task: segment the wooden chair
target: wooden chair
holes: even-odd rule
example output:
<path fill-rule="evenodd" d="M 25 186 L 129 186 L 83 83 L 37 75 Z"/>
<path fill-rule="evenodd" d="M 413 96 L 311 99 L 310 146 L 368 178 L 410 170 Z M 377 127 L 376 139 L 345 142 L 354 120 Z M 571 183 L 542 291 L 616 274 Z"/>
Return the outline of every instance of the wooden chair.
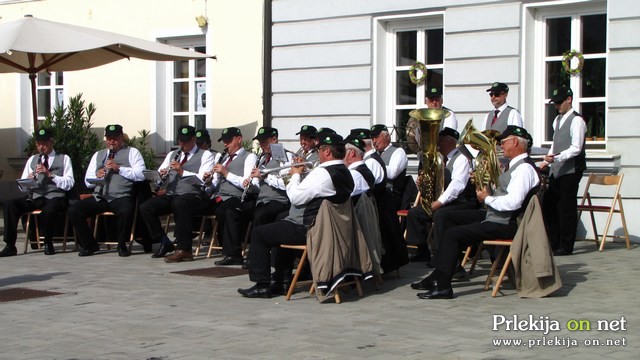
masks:
<path fill-rule="evenodd" d="M 472 260 L 471 257 L 471 252 L 473 251 L 473 247 L 472 246 L 468 246 L 465 252 L 465 254 L 461 262 L 461 266 L 464 268 L 467 262 L 471 259 L 472 261 L 471 266 L 468 272 L 470 276 L 473 272 L 476 266 L 477 262 L 480 257 L 482 252 L 484 249 L 484 245 L 480 244 L 478 247 L 476 252 Z"/>
<path fill-rule="evenodd" d="M 195 256 L 199 256 L 202 246 L 204 238 L 206 231 L 206 227 L 207 221 L 211 223 L 212 232 L 212 236 L 207 254 L 207 258 L 211 258 L 213 250 L 221 250 L 222 248 L 221 243 L 220 245 L 216 235 L 217 229 L 217 223 L 215 215 L 205 215 L 203 216 L 196 216 L 201 218 L 200 226 L 199 226 L 198 230 L 194 230 L 193 234 L 197 234 L 196 247 L 194 254 Z M 173 213 L 166 216 L 165 225 L 165 233 L 168 234 L 173 217 Z"/>
<path fill-rule="evenodd" d="M 106 211 L 98 214 L 95 217 L 93 231 L 94 229 L 93 235 L 96 240 L 99 226 L 99 223 L 101 219 L 103 220 L 105 235 L 105 241 L 99 241 L 99 244 L 103 244 L 107 245 L 107 249 L 111 249 L 111 245 L 118 245 L 118 239 L 112 240 L 109 239 L 109 226 L 107 221 L 107 217 L 111 217 L 115 218 L 116 214 L 110 211 Z M 138 198 L 136 197 L 134 208 L 134 216 L 129 240 L 128 242 L 129 252 L 131 252 L 135 238 L 135 232 L 137 223 L 138 211 Z"/>
<path fill-rule="evenodd" d="M 503 263 L 500 273 L 493 286 L 492 297 L 495 297 L 500 289 L 502 283 L 505 275 L 511 264 L 511 255 L 510 248 L 512 243 L 512 239 L 497 239 L 495 240 L 486 240 L 481 243 L 485 246 L 496 246 L 499 250 L 498 254 L 487 277 L 484 289 L 485 291 L 489 289 L 500 264 Z M 513 284 L 515 279 L 510 276 L 509 278 Z"/>
<path fill-rule="evenodd" d="M 284 249 L 290 249 L 303 251 L 290 286 L 286 295 L 285 299 L 289 301 L 296 287 L 310 284 L 309 294 L 314 294 L 316 290 L 314 280 L 307 280 L 299 284 L 298 281 L 304 267 L 307 261 L 307 245 L 286 245 L 284 244 L 279 246 Z M 341 288 L 347 286 L 355 285 L 358 295 L 362 298 L 363 293 L 361 284 L 359 278 L 354 278 L 354 280 L 340 283 L 334 290 L 334 295 L 335 301 L 338 305 L 342 302 L 339 290 Z"/>
<path fill-rule="evenodd" d="M 44 242 L 44 236 L 40 235 L 38 220 L 39 215 L 43 212 L 41 211 L 43 210 L 37 209 L 36 210 L 26 213 L 27 216 L 25 224 L 26 228 L 25 232 L 26 238 L 25 242 L 24 253 L 28 253 L 28 248 L 30 244 L 37 244 L 37 249 L 41 249 L 42 245 Z M 68 237 L 69 223 L 68 216 L 65 211 L 64 229 L 62 236 L 55 236 L 51 239 L 56 240 L 62 240 L 62 251 L 66 252 L 67 241 Z M 30 227 L 32 218 L 34 222 L 35 234 L 35 241 L 30 241 Z M 75 234 L 73 237 L 75 243 Z"/>
<path fill-rule="evenodd" d="M 403 218 L 407 218 L 409 209 L 402 209 L 404 210 L 399 210 L 396 212 L 398 216 L 399 222 L 402 222 Z M 418 190 L 418 192 L 414 201 L 411 207 L 415 207 L 419 205 L 420 203 L 421 194 Z M 414 245 L 407 244 L 407 247 L 412 249 L 416 249 L 418 247 Z M 407 229 L 406 231 L 406 228 L 403 234 L 404 239 L 406 240 Z"/>
<path fill-rule="evenodd" d="M 627 249 L 631 248 L 622 202 L 622 198 L 620 192 L 621 185 L 623 180 L 624 174 L 616 175 L 597 175 L 590 173 L 581 201 L 577 208 L 579 219 L 583 211 L 589 212 L 595 240 L 597 246 L 599 246 L 599 251 L 604 250 L 605 241 L 607 237 L 614 238 L 624 238 L 626 243 Z M 610 205 L 593 205 L 591 195 L 592 185 L 598 185 L 599 188 L 604 187 L 615 188 Z M 608 235 L 612 217 L 614 213 L 620 214 L 624 236 L 612 234 Z M 596 225 L 594 212 L 607 213 L 607 218 L 601 240 Z"/>

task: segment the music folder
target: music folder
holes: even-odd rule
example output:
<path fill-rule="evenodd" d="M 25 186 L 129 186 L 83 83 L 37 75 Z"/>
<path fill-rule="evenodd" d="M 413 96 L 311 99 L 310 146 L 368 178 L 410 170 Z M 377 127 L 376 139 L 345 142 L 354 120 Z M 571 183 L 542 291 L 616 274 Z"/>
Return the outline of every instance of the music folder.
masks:
<path fill-rule="evenodd" d="M 28 178 L 26 179 L 18 179 L 16 180 L 18 185 L 19 190 L 22 192 L 28 192 L 32 189 L 38 186 L 37 181 L 32 178 Z"/>
<path fill-rule="evenodd" d="M 278 162 L 283 163 L 289 162 L 283 145 L 281 144 L 276 143 L 274 144 L 270 144 L 271 157 Z"/>

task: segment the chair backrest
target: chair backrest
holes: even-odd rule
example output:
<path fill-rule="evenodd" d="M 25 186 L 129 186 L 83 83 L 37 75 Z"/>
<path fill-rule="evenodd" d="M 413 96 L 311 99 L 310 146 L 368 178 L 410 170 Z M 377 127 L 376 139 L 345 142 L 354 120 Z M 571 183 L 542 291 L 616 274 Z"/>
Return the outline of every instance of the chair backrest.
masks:
<path fill-rule="evenodd" d="M 597 175 L 593 173 L 590 173 L 588 179 L 583 195 L 580 205 L 584 205 L 586 200 L 590 198 L 590 189 L 591 185 L 610 186 L 615 186 L 615 191 L 613 195 L 614 202 L 620 195 L 620 190 L 624 175 L 625 174 L 613 175 Z"/>

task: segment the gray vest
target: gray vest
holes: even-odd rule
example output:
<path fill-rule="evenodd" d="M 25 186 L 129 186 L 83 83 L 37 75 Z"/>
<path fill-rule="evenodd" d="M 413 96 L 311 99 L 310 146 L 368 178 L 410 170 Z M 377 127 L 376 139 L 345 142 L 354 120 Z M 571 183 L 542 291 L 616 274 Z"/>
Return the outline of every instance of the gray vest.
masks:
<path fill-rule="evenodd" d="M 285 190 L 278 189 L 268 185 L 264 180 L 260 180 L 259 186 L 260 190 L 259 195 L 258 193 L 257 203 L 268 203 L 273 201 L 278 202 L 284 203 L 288 203 L 289 201 L 288 197 Z M 275 168 L 279 166 L 278 162 L 272 159 L 269 163 L 264 166 L 265 169 L 271 169 Z"/>
<path fill-rule="evenodd" d="M 464 203 L 470 198 L 475 197 L 475 186 L 468 181 L 465 190 L 460 193 L 456 199 L 451 202 L 453 204 Z M 445 190 L 448 186 L 451 181 L 455 160 L 456 161 L 459 156 L 463 156 L 460 151 L 456 151 L 452 158 L 448 160 L 445 169 Z"/>
<path fill-rule="evenodd" d="M 42 197 L 49 199 L 60 197 L 64 197 L 67 193 L 65 191 L 57 187 L 55 183 L 49 178 L 48 178 L 43 174 L 38 174 L 37 181 L 38 187 L 34 188 L 33 195 L 34 199 Z M 49 166 L 49 172 L 56 176 L 63 176 L 64 172 L 64 154 L 56 154 L 53 160 Z M 34 172 L 37 165 L 38 159 L 39 156 L 34 156 L 30 165 L 31 171 Z"/>
<path fill-rule="evenodd" d="M 515 109 L 509 106 L 507 106 L 504 111 L 500 112 L 496 122 L 492 125 L 491 125 L 493 117 L 495 113 L 495 109 L 489 112 L 486 122 L 485 126 L 485 130 L 490 130 L 488 129 L 496 130 L 502 133 L 505 131 L 508 125 L 508 120 L 510 112 Z"/>
<path fill-rule="evenodd" d="M 202 195 L 203 193 L 202 187 L 198 185 L 189 184 L 182 180 L 182 176 L 178 176 L 176 172 L 171 171 L 169 177 L 169 183 L 167 186 L 167 195 L 180 195 L 191 194 Z M 199 149 L 196 149 L 196 153 L 189 156 L 186 163 L 182 165 L 183 170 L 194 173 L 198 173 L 200 169 L 202 157 L 204 152 Z M 176 150 L 171 153 L 170 159 L 173 159 L 177 150 Z"/>
<path fill-rule="evenodd" d="M 581 151 L 578 155 L 563 162 L 554 162 L 550 164 L 551 174 L 556 178 L 564 175 L 576 173 L 581 175 L 586 166 L 585 146 L 583 141 Z M 556 125 L 554 130 L 553 141 L 554 152 L 559 153 L 569 148 L 571 144 L 570 128 L 574 118 L 579 114 L 572 112 L 567 118 L 561 127 L 559 127 L 561 114 L 556 119 Z"/>
<path fill-rule="evenodd" d="M 220 178 L 219 195 L 223 201 L 225 201 L 233 197 L 241 198 L 244 189 L 238 188 L 226 180 L 226 178 L 222 177 Z M 244 150 L 234 156 L 233 160 L 226 167 L 229 172 L 240 176 L 244 176 L 244 166 L 245 160 L 249 153 L 248 151 Z M 227 158 L 222 162 L 223 166 L 227 162 Z"/>
<path fill-rule="evenodd" d="M 132 195 L 133 187 L 133 181 L 125 178 L 119 174 L 113 173 L 109 173 L 106 177 L 104 186 L 97 186 L 94 190 L 94 197 L 98 198 L 99 197 L 109 202 L 122 197 L 128 197 Z M 130 147 L 125 146 L 117 152 L 114 157 L 114 160 L 118 165 L 126 167 L 131 167 L 129 160 Z M 108 151 L 108 149 L 104 149 L 97 152 L 96 161 L 101 159 L 102 163 L 96 168 L 96 171 L 104 168 Z"/>
<path fill-rule="evenodd" d="M 503 196 L 507 194 L 507 187 L 511 180 L 511 174 L 517 167 L 522 166 L 532 166 L 527 162 L 525 161 L 527 158 L 520 160 L 517 162 L 499 177 L 499 185 L 495 191 L 494 196 Z M 519 213 L 519 210 L 513 211 L 498 211 L 488 206 L 487 208 L 486 221 L 488 221 L 508 225 L 512 219 L 515 219 L 515 213 Z M 524 200 L 522 205 L 526 205 L 527 199 Z"/>

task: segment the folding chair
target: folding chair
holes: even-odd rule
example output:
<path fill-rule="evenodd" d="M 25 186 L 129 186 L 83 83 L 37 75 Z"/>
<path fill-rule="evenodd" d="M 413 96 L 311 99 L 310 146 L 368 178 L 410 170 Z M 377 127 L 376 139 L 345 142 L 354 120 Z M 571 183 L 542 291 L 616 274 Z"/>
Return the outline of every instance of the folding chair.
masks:
<path fill-rule="evenodd" d="M 627 249 L 631 248 L 621 197 L 620 190 L 624 174 L 616 175 L 597 175 L 590 173 L 586 187 L 581 201 L 577 208 L 579 219 L 583 211 L 589 212 L 590 216 L 596 244 L 601 252 L 604 248 L 606 237 L 614 238 L 625 238 Z M 590 185 L 597 185 L 601 187 L 616 187 L 612 199 L 611 205 L 594 205 L 592 202 L 591 191 L 593 191 Z M 612 217 L 614 213 L 620 213 L 624 236 L 612 234 L 608 235 Z M 601 240 L 596 226 L 594 212 L 606 213 L 608 214 L 603 234 Z"/>
<path fill-rule="evenodd" d="M 37 249 L 41 249 L 44 240 L 44 236 L 40 235 L 38 220 L 39 215 L 43 212 L 41 211 L 43 210 L 37 209 L 36 210 L 26 213 L 27 216 L 25 224 L 26 228 L 26 236 L 24 253 L 27 253 L 30 244 L 37 244 Z M 54 236 L 51 240 L 62 240 L 62 251 L 66 253 L 67 240 L 68 238 L 69 222 L 67 213 L 65 211 L 65 220 L 63 234 L 62 236 Z M 35 240 L 33 241 L 30 240 L 30 225 L 32 218 L 34 222 L 35 234 Z M 75 235 L 74 238 L 74 243 L 75 241 Z"/>
<path fill-rule="evenodd" d="M 107 211 L 97 214 L 95 217 L 94 228 L 94 239 L 97 239 L 97 235 L 99 224 L 100 219 L 104 219 L 103 220 L 105 235 L 105 241 L 101 241 L 98 243 L 107 245 L 107 249 L 111 249 L 111 245 L 118 245 L 118 241 L 117 239 L 114 241 L 109 239 L 109 227 L 106 217 L 114 217 L 116 216 L 115 212 Z M 134 215 L 129 241 L 129 252 L 131 252 L 135 238 L 135 233 L 137 221 L 138 211 L 138 198 L 136 197 L 134 208 Z"/>
<path fill-rule="evenodd" d="M 505 275 L 511 263 L 511 255 L 510 248 L 513 241 L 512 239 L 497 239 L 495 240 L 486 240 L 481 243 L 485 246 L 495 246 L 500 249 L 496 258 L 493 263 L 491 270 L 486 280 L 484 290 L 488 290 L 493 282 L 493 278 L 497 271 L 500 263 L 503 262 L 502 268 L 493 288 L 491 297 L 496 297 L 498 291 L 499 291 Z M 512 284 L 514 280 L 510 274 L 509 278 Z M 504 254 L 506 249 L 506 255 Z"/>

